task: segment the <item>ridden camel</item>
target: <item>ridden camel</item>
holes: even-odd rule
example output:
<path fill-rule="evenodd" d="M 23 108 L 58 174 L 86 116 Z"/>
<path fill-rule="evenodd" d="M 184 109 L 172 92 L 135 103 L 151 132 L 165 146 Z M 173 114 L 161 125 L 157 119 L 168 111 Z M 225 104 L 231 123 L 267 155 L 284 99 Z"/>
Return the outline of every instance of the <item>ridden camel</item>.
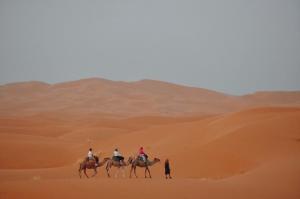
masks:
<path fill-rule="evenodd" d="M 128 162 L 124 162 L 124 160 L 122 165 L 121 162 L 117 160 L 111 159 L 107 162 L 106 169 L 108 178 L 109 177 L 111 177 L 109 171 L 110 170 L 112 166 L 117 167 L 119 170 L 120 168 L 124 169 L 124 167 L 129 165 L 132 161 L 132 157 L 129 157 L 127 161 Z"/>
<path fill-rule="evenodd" d="M 81 172 L 82 174 L 82 170 L 83 170 L 86 177 L 89 178 L 89 177 L 86 172 L 86 169 L 94 169 L 94 173 L 91 177 L 95 176 L 97 173 L 97 167 L 100 167 L 104 165 L 109 159 L 110 161 L 110 158 L 104 158 L 102 162 L 99 162 L 99 158 L 96 156 L 94 156 L 94 157 L 96 161 L 88 161 L 85 159 L 81 164 L 80 162 L 79 170 L 79 174 L 80 178 L 82 177 Z M 97 166 L 96 164 L 97 162 Z"/>
<path fill-rule="evenodd" d="M 153 161 L 147 160 L 147 165 L 146 162 L 138 158 L 137 158 L 131 162 L 131 164 L 130 177 L 131 178 L 132 171 L 134 171 L 134 173 L 137 179 L 136 170 L 137 165 L 139 167 L 145 167 L 145 178 L 147 178 L 147 170 L 150 178 L 151 178 L 150 169 L 149 171 L 149 166 L 151 166 L 157 163 L 158 162 L 160 162 L 160 159 L 156 158 L 155 157 Z"/>

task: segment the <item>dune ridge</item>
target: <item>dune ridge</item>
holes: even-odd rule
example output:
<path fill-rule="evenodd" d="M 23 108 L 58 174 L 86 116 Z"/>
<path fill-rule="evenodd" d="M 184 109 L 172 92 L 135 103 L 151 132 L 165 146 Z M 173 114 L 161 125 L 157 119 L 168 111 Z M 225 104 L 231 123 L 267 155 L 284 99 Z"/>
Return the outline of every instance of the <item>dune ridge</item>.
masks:
<path fill-rule="evenodd" d="M 211 115 L 241 110 L 246 108 L 264 106 L 300 106 L 300 91 L 288 92 L 262 92 L 241 96 L 234 96 L 205 89 L 183 86 L 159 81 L 149 80 L 144 80 L 133 82 L 126 82 L 114 81 L 98 78 L 90 78 L 76 81 L 60 83 L 52 85 L 40 82 L 29 82 L 9 84 L 0 86 L 0 116 L 17 115 L 33 115 L 39 113 L 48 113 L 55 112 L 61 114 L 67 114 L 79 117 L 83 115 L 94 114 L 105 114 L 118 117 L 130 117 L 147 115 L 158 116 L 190 116 Z"/>

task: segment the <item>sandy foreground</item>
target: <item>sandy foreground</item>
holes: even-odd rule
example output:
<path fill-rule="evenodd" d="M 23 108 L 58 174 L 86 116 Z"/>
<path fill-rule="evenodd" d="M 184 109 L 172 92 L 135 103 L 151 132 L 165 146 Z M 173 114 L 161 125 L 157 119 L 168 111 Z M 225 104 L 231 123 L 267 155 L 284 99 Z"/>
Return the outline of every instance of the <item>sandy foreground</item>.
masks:
<path fill-rule="evenodd" d="M 128 130 L 129 119 L 127 120 L 125 130 L 121 128 L 101 130 L 98 132 L 112 131 L 110 136 L 105 134 L 95 135 L 94 129 L 86 129 L 87 135 L 103 137 L 85 140 L 76 132 L 57 136 L 14 133 L 1 133 L 0 198 L 63 198 L 67 197 L 78 198 L 90 197 L 131 198 L 163 198 L 167 197 L 180 198 L 300 198 L 300 108 L 259 108 L 240 112 L 204 118 L 187 120 L 169 121 L 165 124 L 153 125 L 146 125 L 152 122 L 153 118 L 143 118 L 145 125 L 132 131 Z M 109 157 L 114 146 L 118 146 L 126 157 L 133 155 L 140 145 L 145 146 L 150 156 L 159 158 L 163 161 L 166 157 L 170 158 L 173 179 L 169 180 L 164 179 L 163 172 L 163 163 L 159 163 L 151 168 L 153 179 L 147 179 L 143 178 L 143 170 L 139 167 L 138 174 L 139 178 L 129 179 L 130 166 L 123 171 L 113 168 L 112 173 L 112 178 L 108 179 L 104 167 L 98 168 L 99 173 L 96 177 L 88 179 L 84 177 L 80 179 L 78 173 L 78 162 L 85 156 L 89 143 L 96 150 L 101 151 L 101 157 Z M 92 176 L 92 170 L 87 173 Z M 15 128 L 19 130 L 20 126 Z"/>
<path fill-rule="evenodd" d="M 261 93 L 250 98 L 260 99 L 256 107 L 249 106 L 249 96 L 240 97 L 238 106 L 229 102 L 233 97 L 223 97 L 223 104 L 218 114 L 216 105 L 209 111 L 209 104 L 205 109 L 207 114 L 178 114 L 186 107 L 179 107 L 171 101 L 165 108 L 163 114 L 158 114 L 161 107 L 149 106 L 150 101 L 144 101 L 143 97 L 135 93 L 131 98 L 142 100 L 134 103 L 146 108 L 138 111 L 138 115 L 130 114 L 124 118 L 124 113 L 132 108 L 129 102 L 120 106 L 120 110 L 113 116 L 113 107 L 109 106 L 106 113 L 90 111 L 82 111 L 82 104 L 73 104 L 68 110 L 68 100 L 82 102 L 72 92 L 62 98 L 67 101 L 56 100 L 57 92 L 66 93 L 66 88 L 75 87 L 75 83 L 52 86 L 44 95 L 37 94 L 45 89 L 49 89 L 49 85 L 34 86 L 38 93 L 22 92 L 23 87 L 18 86 L 13 88 L 1 87 L 0 92 L 5 98 L 0 99 L 0 198 L 102 198 L 208 198 L 300 198 L 300 109 L 294 93 L 283 96 L 279 93 Z M 98 174 L 92 178 L 79 178 L 78 168 L 80 163 L 86 155 L 90 145 L 101 158 L 110 157 L 117 146 L 126 159 L 130 156 L 135 156 L 140 146 L 144 146 L 151 160 L 156 157 L 162 161 L 150 167 L 152 179 L 144 179 L 144 171 L 141 167 L 137 169 L 138 178 L 129 178 L 130 165 L 123 170 L 115 168 L 111 170 L 112 178 L 107 178 L 105 166 L 98 168 Z M 133 84 L 136 90 L 140 87 L 149 89 L 155 92 L 164 88 L 166 93 L 186 92 L 192 96 L 194 88 L 185 89 L 176 86 L 159 83 L 155 86 L 147 81 Z M 170 161 L 173 179 L 169 180 L 164 179 L 164 161 L 167 157 Z M 190 110 L 194 110 L 192 106 L 199 106 L 203 101 L 193 101 L 191 96 Z M 270 100 L 270 94 L 276 101 L 265 107 L 262 101 Z M 204 95 L 219 98 L 220 94 L 205 91 Z M 50 97 L 49 106 L 44 106 L 41 102 Z M 109 81 L 103 88 L 112 88 Z M 199 98 L 198 89 L 193 97 Z M 88 176 L 92 175 L 94 171 L 88 170 Z M 89 86 L 93 85 L 96 80 L 90 81 Z M 61 107 L 60 112 L 53 108 Z M 129 93 L 131 87 L 126 84 Z M 93 101 L 86 102 L 94 106 Z M 226 111 L 234 107 L 233 111 Z"/>

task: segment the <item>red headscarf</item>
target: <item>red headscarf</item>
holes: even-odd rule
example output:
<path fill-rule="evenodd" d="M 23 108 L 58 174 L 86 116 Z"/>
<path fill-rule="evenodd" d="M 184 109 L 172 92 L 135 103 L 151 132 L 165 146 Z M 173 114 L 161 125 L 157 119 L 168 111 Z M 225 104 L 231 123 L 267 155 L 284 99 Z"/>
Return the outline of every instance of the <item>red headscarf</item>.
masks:
<path fill-rule="evenodd" d="M 145 154 L 143 148 L 144 147 L 140 147 L 139 151 L 139 155 L 144 155 Z"/>

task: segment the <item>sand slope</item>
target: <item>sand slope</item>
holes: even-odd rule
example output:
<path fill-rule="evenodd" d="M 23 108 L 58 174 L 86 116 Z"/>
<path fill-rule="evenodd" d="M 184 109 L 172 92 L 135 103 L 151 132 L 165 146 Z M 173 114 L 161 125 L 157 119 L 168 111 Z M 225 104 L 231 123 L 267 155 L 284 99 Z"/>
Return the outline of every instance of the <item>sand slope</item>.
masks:
<path fill-rule="evenodd" d="M 171 117 L 166 123 L 160 122 L 155 122 L 157 118 L 133 118 L 119 121 L 115 130 L 121 132 L 110 132 L 107 128 L 108 135 L 90 142 L 76 138 L 77 134 L 84 134 L 84 130 L 80 133 L 76 132 L 69 134 L 62 133 L 59 137 L 54 138 L 47 136 L 18 134 L 1 132 L 1 151 L 0 155 L 1 165 L 0 173 L 1 179 L 1 187 L 0 192 L 3 197 L 14 198 L 33 198 L 43 194 L 48 198 L 60 198 L 67 197 L 82 198 L 86 196 L 94 197 L 101 194 L 107 197 L 112 193 L 115 187 L 121 190 L 112 197 L 130 197 L 137 198 L 141 196 L 135 194 L 145 194 L 145 198 L 157 197 L 192 198 L 196 196 L 215 198 L 223 197 L 246 198 L 255 198 L 263 194 L 265 198 L 280 198 L 284 197 L 295 198 L 299 197 L 300 143 L 300 108 L 260 108 L 205 118 L 177 119 L 175 123 Z M 107 179 L 103 167 L 99 169 L 100 173 L 93 180 L 79 179 L 77 172 L 78 162 L 85 154 L 89 144 L 93 145 L 94 149 L 102 151 L 102 156 L 110 156 L 111 152 L 115 146 L 119 146 L 125 156 L 134 155 L 137 149 L 141 145 L 145 146 L 151 157 L 170 158 L 174 180 L 167 182 L 163 177 L 163 164 L 156 164 L 151 170 L 154 177 L 151 181 L 139 178 L 139 180 L 124 178 L 119 174 L 117 179 Z M 128 128 L 131 121 L 144 121 L 144 128 Z M 21 155 L 16 159 L 7 155 L 6 150 Z M 143 177 L 143 171 L 139 168 L 138 175 Z M 112 174 L 116 175 L 116 169 L 112 169 Z M 125 171 L 128 178 L 129 169 Z M 99 128 L 97 132 L 101 132 L 101 127 L 94 127 Z M 125 121 L 124 128 L 120 125 Z M 275 193 L 272 187 L 276 187 Z M 90 132 L 87 127 L 86 132 Z"/>
<path fill-rule="evenodd" d="M 147 80 L 129 83 L 117 82 L 101 79 L 89 79 L 52 85 L 39 82 L 18 83 L 0 86 L 0 198 L 75 198 L 98 197 L 115 198 L 213 198 L 300 198 L 300 122 L 299 92 L 262 92 L 239 97 L 226 95 L 203 89 L 185 87 L 162 82 Z M 104 167 L 98 168 L 99 174 L 91 179 L 78 179 L 78 164 L 85 157 L 89 147 L 100 153 L 100 157 L 110 157 L 114 148 L 118 147 L 126 158 L 135 156 L 140 146 L 144 146 L 151 159 L 155 157 L 160 158 L 162 162 L 151 167 L 152 179 L 144 179 L 143 169 L 137 168 L 138 179 L 128 179 L 130 168 L 120 172 L 115 167 L 111 171 L 113 178 L 108 180 Z M 174 179 L 165 181 L 163 173 L 163 160 L 169 158 Z M 88 171 L 89 176 L 94 172 Z"/>

